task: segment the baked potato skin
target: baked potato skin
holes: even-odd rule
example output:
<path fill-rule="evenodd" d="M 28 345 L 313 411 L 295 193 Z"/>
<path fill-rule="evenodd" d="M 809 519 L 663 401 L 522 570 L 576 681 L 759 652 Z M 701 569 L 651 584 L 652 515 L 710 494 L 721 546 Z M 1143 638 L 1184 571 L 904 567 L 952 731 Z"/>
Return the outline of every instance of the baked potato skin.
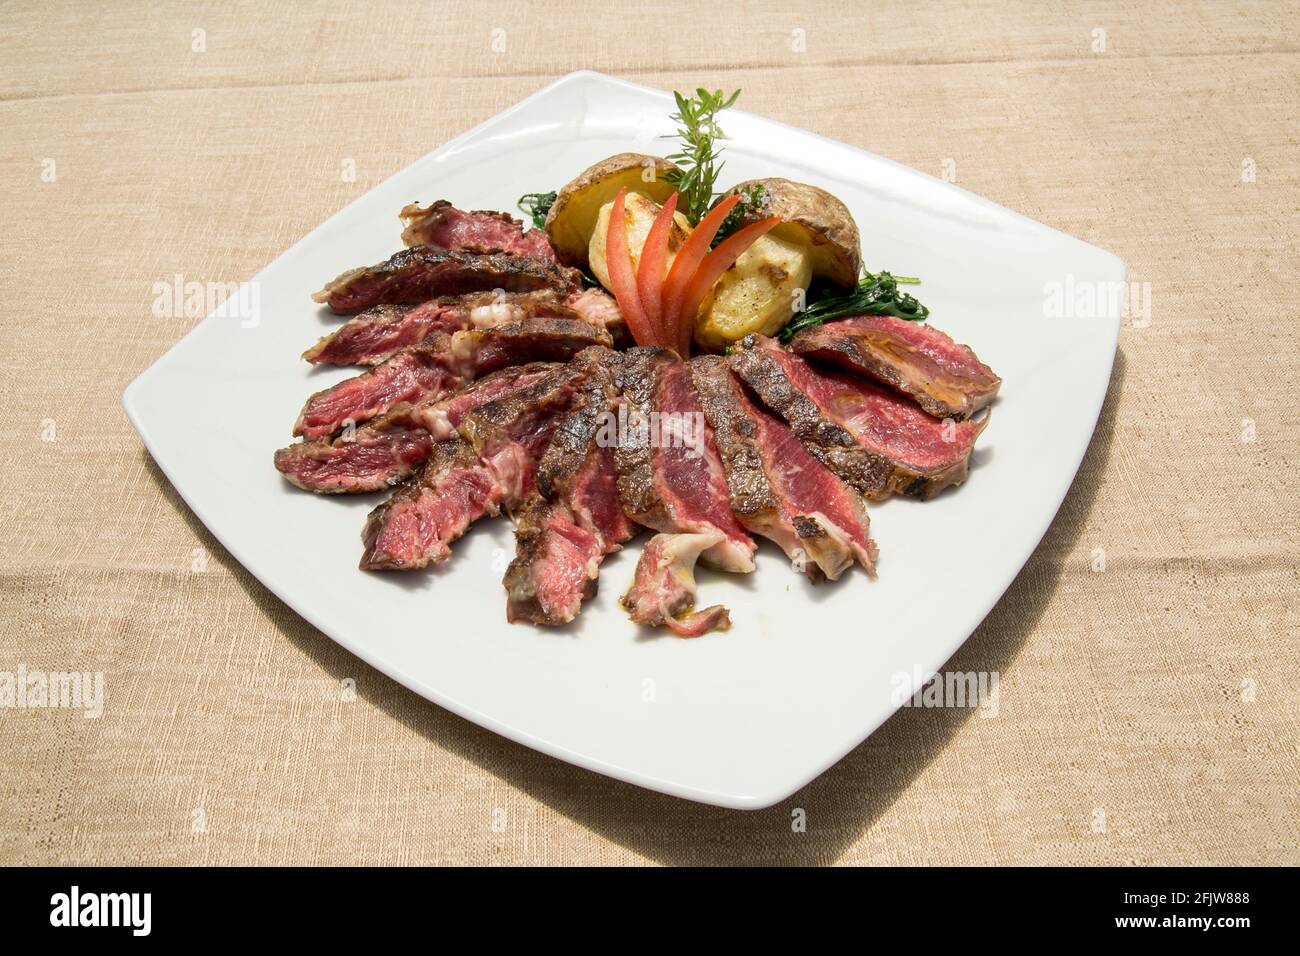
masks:
<path fill-rule="evenodd" d="M 642 250 L 651 227 L 662 208 L 661 204 L 638 192 L 629 192 L 626 197 L 624 215 L 629 253 L 634 270 L 639 267 Z M 612 289 L 606 259 L 606 243 L 609 220 L 613 204 L 612 200 L 600 207 L 588 251 L 589 272 L 607 289 Z M 674 225 L 669 231 L 665 267 L 665 274 L 691 230 L 689 222 L 682 213 L 674 213 Z"/>
<path fill-rule="evenodd" d="M 562 263 L 579 268 L 587 268 L 589 245 L 601 207 L 612 201 L 621 188 L 641 193 L 662 204 L 674 190 L 665 176 L 678 168 L 667 159 L 636 153 L 621 153 L 602 160 L 585 170 L 561 189 L 547 216 L 544 228 Z"/>
<path fill-rule="evenodd" d="M 812 274 L 812 254 L 800 243 L 776 237 L 774 230 L 755 241 L 722 276 L 702 304 L 695 328 L 695 341 L 703 350 L 722 351 L 730 344 L 751 333 L 772 336 L 793 317 L 797 293 L 807 290 Z"/>
<path fill-rule="evenodd" d="M 725 195 L 739 194 L 747 196 L 757 187 L 762 187 L 755 207 L 747 210 L 741 220 L 743 225 L 775 215 L 784 221 L 767 235 L 793 243 L 802 243 L 810 251 L 812 274 L 844 288 L 853 288 L 858 283 L 861 267 L 860 237 L 857 225 L 848 209 L 837 197 L 818 187 L 777 177 L 744 181 L 733 186 Z"/>

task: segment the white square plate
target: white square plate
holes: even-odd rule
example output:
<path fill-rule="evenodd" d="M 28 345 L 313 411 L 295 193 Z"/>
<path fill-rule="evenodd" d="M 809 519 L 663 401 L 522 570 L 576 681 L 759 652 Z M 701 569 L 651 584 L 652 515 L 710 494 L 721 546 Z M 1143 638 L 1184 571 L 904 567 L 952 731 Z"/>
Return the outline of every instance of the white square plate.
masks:
<path fill-rule="evenodd" d="M 732 608 L 733 629 L 696 640 L 648 636 L 625 619 L 616 599 L 630 581 L 640 542 L 605 562 L 599 594 L 570 628 L 554 631 L 506 624 L 501 574 L 514 549 L 508 521 L 487 522 L 461 541 L 446 566 L 426 574 L 369 574 L 357 571 L 363 518 L 382 497 L 319 497 L 289 487 L 272 466 L 272 451 L 289 442 L 291 425 L 306 395 L 353 373 L 344 369 L 310 370 L 298 354 L 332 326 L 308 295 L 348 267 L 381 261 L 400 247 L 397 211 L 409 201 L 447 198 L 462 208 L 513 209 L 520 194 L 557 188 L 593 161 L 621 151 L 670 152 L 672 99 L 665 93 L 587 72 L 571 74 L 410 165 L 318 227 L 258 275 L 259 322 L 212 314 L 127 388 L 123 405 L 152 455 L 195 513 L 238 560 L 299 614 L 362 659 L 433 702 L 523 744 L 584 767 L 669 794 L 735 808 L 760 808 L 784 799 L 841 758 L 892 714 L 895 674 L 936 671 L 961 645 L 1019 572 L 1058 510 L 1091 437 L 1109 379 L 1120 324 L 1117 308 L 1091 320 L 1046 317 L 1046 284 L 1122 283 L 1125 267 L 1116 257 L 928 176 L 845 145 L 735 110 L 726 113 L 726 183 L 772 174 L 817 184 L 837 194 L 857 217 L 868 267 L 923 277 L 919 291 L 935 325 L 971 346 L 1005 381 L 990 425 L 979 440 L 969 482 L 931 502 L 891 501 L 870 511 L 881 552 L 878 581 L 856 572 L 814 589 L 793 573 L 783 555 L 764 543 L 753 576 L 701 575 L 701 599 Z"/>

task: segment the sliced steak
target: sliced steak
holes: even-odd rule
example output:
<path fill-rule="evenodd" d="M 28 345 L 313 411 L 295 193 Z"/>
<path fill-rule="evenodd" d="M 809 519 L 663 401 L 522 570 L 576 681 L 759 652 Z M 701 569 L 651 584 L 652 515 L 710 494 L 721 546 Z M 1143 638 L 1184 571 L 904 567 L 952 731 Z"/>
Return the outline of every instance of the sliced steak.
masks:
<path fill-rule="evenodd" d="M 742 573 L 752 571 L 755 544 L 731 512 L 725 475 L 711 431 L 699 405 L 688 366 L 667 349 L 637 348 L 626 351 L 622 375 L 624 405 L 620 408 L 618 445 L 615 455 L 619 473 L 619 494 L 625 513 L 635 521 L 659 532 L 720 532 L 721 538 L 709 545 L 701 560 L 722 569 Z"/>
<path fill-rule="evenodd" d="M 666 626 L 681 637 L 697 637 L 711 630 L 726 630 L 730 625 L 729 612 L 719 604 L 699 611 L 693 611 L 696 589 L 693 567 L 701 554 L 721 542 L 724 536 L 715 529 L 697 533 L 663 533 L 655 535 L 645 546 L 639 559 L 633 585 L 620 601 L 634 622 L 651 627 Z"/>
<path fill-rule="evenodd" d="M 301 442 L 276 451 L 275 464 L 290 482 L 303 489 L 320 493 L 365 493 L 392 487 L 412 474 L 429 455 L 434 443 L 457 437 L 456 427 L 465 413 L 509 393 L 530 387 L 556 366 L 552 363 L 534 363 L 502 370 L 470 384 L 443 399 L 414 405 L 403 403 L 356 429 L 354 435 L 345 433 L 332 441 L 324 438 Z"/>
<path fill-rule="evenodd" d="M 391 487 L 407 477 L 429 456 L 434 444 L 427 430 L 401 427 L 378 429 L 367 426 L 358 430 L 351 440 L 341 437 L 333 442 L 323 439 L 301 442 L 275 451 L 275 467 L 293 484 L 302 489 L 324 494 L 365 493 Z"/>
<path fill-rule="evenodd" d="M 433 250 L 422 245 L 402 250 L 383 263 L 351 270 L 340 275 L 312 296 L 315 301 L 326 304 L 337 313 L 351 313 L 380 304 L 417 304 L 439 296 L 491 291 L 522 292 L 549 289 L 566 296 L 580 288 L 580 273 L 545 258 L 514 256 L 503 253 L 482 253 Z"/>
<path fill-rule="evenodd" d="M 378 364 L 403 348 L 418 344 L 434 331 L 453 332 L 469 329 L 489 328 L 519 322 L 532 317 L 581 318 L 576 311 L 565 306 L 555 292 L 545 290 L 531 293 L 474 293 L 458 296 L 446 296 L 416 305 L 378 305 L 351 319 L 302 355 L 311 364 L 362 365 Z"/>
<path fill-rule="evenodd" d="M 733 368 L 756 391 L 766 405 L 784 417 L 802 443 L 833 472 L 870 498 L 878 499 L 896 493 L 928 499 L 947 487 L 965 481 L 972 444 L 989 421 L 940 422 L 921 410 L 915 403 L 858 376 L 815 368 L 771 339 L 749 335 L 730 359 Z"/>
<path fill-rule="evenodd" d="M 480 460 L 472 445 L 459 438 L 435 445 L 434 452 L 417 475 L 405 483 L 382 505 L 369 515 L 362 534 L 364 552 L 359 566 L 365 570 L 403 570 L 423 567 L 448 556 L 451 544 L 479 517 L 498 514 L 506 489 L 491 467 Z"/>
<path fill-rule="evenodd" d="M 613 376 L 621 361 L 619 353 L 595 347 L 582 352 L 571 362 L 588 373 L 578 406 L 559 423 L 537 470 L 537 493 L 524 508 L 516 528 L 516 555 L 505 575 L 508 620 L 555 626 L 573 621 L 585 600 L 595 595 L 600 561 L 636 533 L 636 526 L 622 512 L 617 493 L 617 476 L 612 449 L 597 441 L 612 405 L 618 398 Z"/>
<path fill-rule="evenodd" d="M 310 397 L 295 424 L 294 434 L 314 438 L 331 435 L 349 421 L 358 424 L 383 413 L 401 402 L 422 402 L 440 399 L 465 382 L 508 366 L 537 361 L 565 361 L 589 345 L 609 343 L 608 335 L 583 320 L 538 318 L 494 328 L 462 331 L 450 336 L 437 331 L 419 345 L 403 350 L 369 370 Z"/>
<path fill-rule="evenodd" d="M 689 363 L 702 407 L 714 434 L 727 477 L 732 511 L 749 532 L 767 537 L 783 549 L 798 569 L 815 581 L 825 578 L 836 579 L 856 561 L 872 575 L 877 548 L 868 535 L 869 520 L 861 497 L 822 465 L 801 444 L 787 425 L 752 401 L 721 356 L 701 356 Z"/>
<path fill-rule="evenodd" d="M 938 418 L 965 419 L 991 403 L 1002 382 L 967 346 L 955 343 L 948 335 L 927 323 L 886 316 L 859 316 L 831 322 L 804 330 L 793 337 L 789 347 L 796 353 L 838 364 L 848 370 L 869 376 L 911 397 L 928 413 Z"/>
<path fill-rule="evenodd" d="M 438 443 L 423 468 L 369 515 L 362 536 L 364 551 L 360 566 L 366 570 L 409 570 L 444 560 L 450 554 L 450 546 L 477 518 L 498 513 L 501 507 L 516 508 L 528 500 L 535 488 L 535 466 L 565 410 L 573 401 L 582 372 L 562 365 L 526 390 L 499 398 L 465 414 L 458 427 L 464 437 Z"/>
<path fill-rule="evenodd" d="M 468 377 L 462 371 L 464 363 L 458 360 L 452 337 L 444 333 L 434 333 L 419 345 L 399 352 L 384 362 L 359 375 L 316 393 L 306 401 L 292 432 L 310 439 L 332 435 L 348 422 L 358 424 L 383 413 L 399 403 L 439 398 L 459 387 Z"/>
<path fill-rule="evenodd" d="M 439 200 L 426 209 L 415 202 L 403 208 L 399 215 L 405 225 L 401 238 L 406 246 L 426 245 L 434 249 L 485 252 L 498 251 L 521 256 L 530 256 L 554 260 L 555 252 L 544 231 L 535 229 L 524 233 L 522 222 L 504 212 L 486 211 L 461 211 L 445 200 Z"/>
<path fill-rule="evenodd" d="M 487 329 L 462 331 L 454 336 L 454 348 L 462 366 L 478 376 L 505 367 L 533 361 L 564 362 L 590 346 L 608 346 L 613 343 L 607 332 L 579 319 L 557 318 L 532 318 L 520 322 Z"/>

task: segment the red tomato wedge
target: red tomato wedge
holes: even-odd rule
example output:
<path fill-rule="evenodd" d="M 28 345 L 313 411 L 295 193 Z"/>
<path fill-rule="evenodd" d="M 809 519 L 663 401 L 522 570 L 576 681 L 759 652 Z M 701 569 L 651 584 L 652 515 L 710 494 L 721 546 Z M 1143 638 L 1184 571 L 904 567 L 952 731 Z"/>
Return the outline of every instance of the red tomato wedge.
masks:
<path fill-rule="evenodd" d="M 677 342 L 679 354 L 686 357 L 694 330 L 696 315 L 705 297 L 719 279 L 754 242 L 781 222 L 780 217 L 773 216 L 753 223 L 739 230 L 724 240 L 704 258 L 689 281 L 682 297 L 678 319 L 679 328 Z"/>
<path fill-rule="evenodd" d="M 710 244 L 728 214 L 740 200 L 740 195 L 734 195 L 722 201 L 703 217 L 678 252 L 664 283 L 661 303 L 662 323 L 667 335 L 667 342 L 675 345 L 681 342 L 680 327 L 680 312 L 686 288 L 701 262 L 708 253 Z"/>
<path fill-rule="evenodd" d="M 631 333 L 638 345 L 646 346 L 659 344 L 653 330 L 648 325 L 643 311 L 631 262 L 624 214 L 626 189 L 621 189 L 615 198 L 610 214 L 606 239 L 606 264 L 613 293 Z"/>
<path fill-rule="evenodd" d="M 674 192 L 667 200 L 656 217 L 648 233 L 641 251 L 641 256 L 636 278 L 638 294 L 647 324 L 655 333 L 660 343 L 670 341 L 662 319 L 662 296 L 667 258 L 668 244 L 679 194 Z"/>

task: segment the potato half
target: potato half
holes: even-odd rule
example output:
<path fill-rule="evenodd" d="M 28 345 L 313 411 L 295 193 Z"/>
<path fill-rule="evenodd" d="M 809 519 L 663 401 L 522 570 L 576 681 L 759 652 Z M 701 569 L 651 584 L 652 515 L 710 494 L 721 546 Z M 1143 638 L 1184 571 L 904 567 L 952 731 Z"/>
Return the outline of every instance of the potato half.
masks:
<path fill-rule="evenodd" d="M 662 204 L 674 190 L 665 175 L 678 168 L 666 159 L 637 153 L 621 153 L 594 164 L 561 189 L 546 218 L 545 230 L 563 264 L 587 269 L 589 244 L 596 229 L 596 221 L 602 207 L 613 200 L 621 188 L 641 193 Z"/>
<path fill-rule="evenodd" d="M 812 274 L 844 288 L 853 288 L 858 282 L 861 266 L 860 236 L 858 228 L 849 210 L 837 197 L 818 187 L 781 178 L 767 178 L 742 182 L 731 188 L 726 195 L 737 193 L 748 195 L 754 187 L 762 187 L 756 208 L 745 210 L 743 225 L 774 215 L 784 220 L 767 235 L 804 246 L 810 252 Z"/>
<path fill-rule="evenodd" d="M 722 276 L 702 304 L 695 330 L 695 342 L 704 349 L 719 351 L 748 334 L 772 335 L 788 322 L 795 312 L 796 296 L 807 289 L 812 273 L 812 256 L 802 244 L 775 237 L 774 230 L 755 241 Z"/>
<path fill-rule="evenodd" d="M 639 268 L 641 253 L 650 229 L 662 208 L 661 204 L 638 192 L 629 192 L 625 200 L 624 215 L 629 253 L 634 270 Z M 613 204 L 613 199 L 600 207 L 589 244 L 588 257 L 590 273 L 606 288 L 612 291 L 606 259 L 606 243 L 609 220 Z M 665 273 L 692 229 L 683 213 L 674 212 L 674 226 L 669 230 L 665 268 Z"/>

